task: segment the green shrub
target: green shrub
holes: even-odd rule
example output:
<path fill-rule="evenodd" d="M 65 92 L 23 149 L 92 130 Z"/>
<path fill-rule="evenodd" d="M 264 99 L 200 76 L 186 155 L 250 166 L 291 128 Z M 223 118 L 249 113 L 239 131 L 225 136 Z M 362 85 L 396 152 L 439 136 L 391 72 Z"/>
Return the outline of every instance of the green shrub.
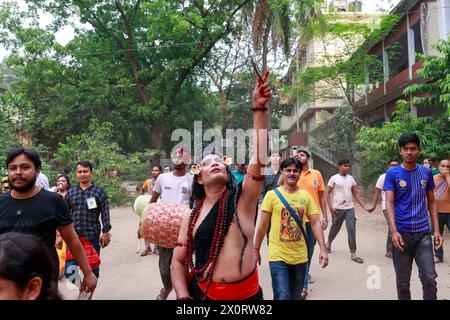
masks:
<path fill-rule="evenodd" d="M 149 170 L 147 166 L 139 160 L 139 154 L 126 155 L 122 151 L 118 144 L 114 142 L 113 135 L 112 124 L 107 122 L 103 123 L 99 123 L 96 119 L 92 119 L 88 129 L 85 133 L 68 137 L 66 144 L 60 144 L 55 155 L 55 159 L 58 167 L 69 166 L 72 170 L 71 178 L 76 182 L 76 164 L 82 160 L 89 160 L 93 165 L 93 182 L 105 189 L 107 193 L 112 206 L 130 204 L 132 199 L 128 197 L 122 185 L 123 181 L 130 180 L 142 179 L 141 172 L 148 174 Z M 111 175 L 113 170 L 118 171 L 116 176 Z"/>

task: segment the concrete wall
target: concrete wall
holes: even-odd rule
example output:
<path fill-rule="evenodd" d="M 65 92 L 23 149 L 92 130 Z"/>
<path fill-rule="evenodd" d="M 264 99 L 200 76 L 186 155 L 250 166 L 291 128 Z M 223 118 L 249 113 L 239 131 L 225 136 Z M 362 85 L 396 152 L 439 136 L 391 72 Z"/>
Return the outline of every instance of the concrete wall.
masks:
<path fill-rule="evenodd" d="M 332 165 L 328 162 L 319 157 L 313 153 L 312 158 L 312 164 L 311 164 L 313 168 L 320 171 L 324 180 L 325 185 L 327 184 L 331 177 L 331 176 L 335 175 L 338 171 L 336 167 Z"/>

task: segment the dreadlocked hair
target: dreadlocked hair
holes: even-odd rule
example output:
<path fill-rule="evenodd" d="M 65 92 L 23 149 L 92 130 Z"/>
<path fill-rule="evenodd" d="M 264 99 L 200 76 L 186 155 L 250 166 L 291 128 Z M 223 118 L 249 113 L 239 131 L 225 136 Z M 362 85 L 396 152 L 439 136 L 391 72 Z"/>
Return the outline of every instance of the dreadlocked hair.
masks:
<path fill-rule="evenodd" d="M 226 167 L 228 178 L 225 189 L 220 198 L 211 210 L 216 217 L 211 245 L 209 249 L 209 255 L 207 261 L 202 267 L 198 268 L 194 265 L 193 257 L 194 253 L 194 241 L 193 230 L 198 220 L 206 194 L 203 186 L 198 183 L 198 176 L 194 176 L 191 201 L 191 209 L 193 206 L 189 221 L 187 237 L 187 252 L 185 260 L 185 269 L 186 275 L 198 275 L 203 277 L 204 281 L 207 281 L 206 290 L 203 297 L 205 297 L 212 281 L 212 277 L 226 236 L 236 211 L 237 204 L 241 190 L 242 184 L 237 185 L 235 180 L 228 166 Z M 246 237 L 243 238 L 246 244 Z"/>

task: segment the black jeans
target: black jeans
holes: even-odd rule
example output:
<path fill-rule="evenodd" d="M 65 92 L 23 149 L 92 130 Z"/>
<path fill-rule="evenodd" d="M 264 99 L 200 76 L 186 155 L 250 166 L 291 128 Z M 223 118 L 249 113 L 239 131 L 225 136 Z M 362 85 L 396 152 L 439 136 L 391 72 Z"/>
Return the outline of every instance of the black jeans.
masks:
<path fill-rule="evenodd" d="M 422 232 L 414 233 L 401 232 L 404 244 L 404 251 L 403 252 L 394 247 L 393 250 L 393 261 L 396 274 L 396 279 L 398 299 L 401 300 L 411 300 L 410 281 L 413 258 L 415 261 L 419 271 L 419 277 L 422 283 L 423 297 L 424 300 L 437 300 L 437 285 L 436 281 L 437 275 L 434 262 L 433 253 L 433 246 L 431 234 L 430 230 Z"/>
<path fill-rule="evenodd" d="M 386 245 L 386 253 L 392 253 L 393 249 L 392 241 L 392 237 L 391 233 L 389 229 L 389 225 L 387 215 L 387 211 L 385 210 L 383 210 L 383 213 L 387 223 L 388 223 L 388 229 Z"/>
<path fill-rule="evenodd" d="M 444 232 L 444 227 L 447 226 L 447 229 L 450 233 L 450 213 L 439 213 L 438 215 L 439 227 L 439 231 L 442 236 Z M 444 256 L 444 253 L 442 245 L 438 250 L 435 250 L 435 256 L 440 259 L 443 260 Z"/>

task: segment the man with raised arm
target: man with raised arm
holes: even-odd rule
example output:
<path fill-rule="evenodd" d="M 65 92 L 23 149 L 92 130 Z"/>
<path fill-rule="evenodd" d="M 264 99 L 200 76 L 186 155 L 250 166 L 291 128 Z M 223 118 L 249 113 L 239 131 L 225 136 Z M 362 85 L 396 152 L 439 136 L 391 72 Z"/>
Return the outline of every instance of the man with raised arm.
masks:
<path fill-rule="evenodd" d="M 215 154 L 205 155 L 199 165 L 194 166 L 194 179 L 193 188 L 194 208 L 191 214 L 183 219 L 179 237 L 179 245 L 175 248 L 172 263 L 172 280 L 178 300 L 202 299 L 223 300 L 255 300 L 263 298 L 262 290 L 259 285 L 258 272 L 254 262 L 255 252 L 253 241 L 255 230 L 255 210 L 264 178 L 261 174 L 263 165 L 259 155 L 268 151 L 260 148 L 267 148 L 266 116 L 267 104 L 271 97 L 271 91 L 267 80 L 268 72 L 266 72 L 263 79 L 259 78 L 253 93 L 252 111 L 255 132 L 254 139 L 254 154 L 248 166 L 247 173 L 241 185 L 236 184 L 225 157 L 221 157 Z"/>

